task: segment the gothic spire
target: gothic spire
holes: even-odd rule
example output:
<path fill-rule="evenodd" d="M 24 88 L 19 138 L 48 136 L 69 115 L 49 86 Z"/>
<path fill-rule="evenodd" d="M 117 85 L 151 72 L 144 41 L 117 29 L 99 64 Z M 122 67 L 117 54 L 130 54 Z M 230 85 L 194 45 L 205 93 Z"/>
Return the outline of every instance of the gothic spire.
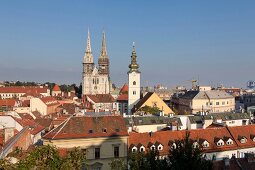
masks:
<path fill-rule="evenodd" d="M 134 43 L 133 42 L 133 46 L 131 58 L 131 64 L 129 66 L 130 69 L 129 72 L 139 72 L 140 73 L 139 69 L 139 65 L 137 63 L 136 57 L 137 59 L 137 57 Z"/>
<path fill-rule="evenodd" d="M 101 51 L 100 58 L 108 58 L 106 44 L 105 32 L 103 30 L 103 36 L 102 43 L 102 47 Z"/>
<path fill-rule="evenodd" d="M 93 57 L 91 48 L 90 37 L 90 33 L 88 28 L 87 46 L 86 49 L 84 56 L 84 63 L 93 63 Z"/>
<path fill-rule="evenodd" d="M 88 32 L 87 45 L 86 52 L 89 53 L 91 53 L 92 52 L 90 42 L 90 33 L 88 28 Z"/>

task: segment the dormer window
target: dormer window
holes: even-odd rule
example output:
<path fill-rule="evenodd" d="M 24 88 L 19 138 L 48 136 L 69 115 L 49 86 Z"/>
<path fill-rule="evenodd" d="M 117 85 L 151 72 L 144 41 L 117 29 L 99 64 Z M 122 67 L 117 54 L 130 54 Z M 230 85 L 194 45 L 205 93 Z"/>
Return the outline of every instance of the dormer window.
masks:
<path fill-rule="evenodd" d="M 197 142 L 194 142 L 193 144 L 193 148 L 198 148 L 198 146 L 199 146 Z"/>
<path fill-rule="evenodd" d="M 172 146 L 173 149 L 177 149 L 175 148 L 177 147 L 175 143 L 173 143 Z"/>
<path fill-rule="evenodd" d="M 242 144 L 247 142 L 247 138 L 243 136 L 238 136 L 238 140 L 239 140 L 241 144 L 242 142 Z"/>
<path fill-rule="evenodd" d="M 205 140 L 202 144 L 202 145 L 204 148 L 208 148 L 209 147 L 209 143 Z"/>
<path fill-rule="evenodd" d="M 248 141 L 246 140 L 248 139 L 244 138 L 239 141 L 242 143 L 246 143 Z"/>
<path fill-rule="evenodd" d="M 163 145 L 161 144 L 159 144 L 157 149 L 159 150 L 163 150 Z"/>
<path fill-rule="evenodd" d="M 118 128 L 114 130 L 117 132 L 121 132 L 120 131 Z"/>
<path fill-rule="evenodd" d="M 140 152 L 144 152 L 145 151 L 145 147 L 143 146 L 140 147 Z"/>
<path fill-rule="evenodd" d="M 224 142 L 221 138 L 220 140 L 218 140 L 216 144 L 218 145 L 216 146 L 224 146 Z"/>
<path fill-rule="evenodd" d="M 90 134 L 94 132 L 93 131 L 91 128 L 89 131 Z"/>
<path fill-rule="evenodd" d="M 136 152 L 137 151 L 137 147 L 134 146 L 132 149 L 132 152 Z"/>
<path fill-rule="evenodd" d="M 107 129 L 105 128 L 101 130 L 105 133 L 107 133 Z"/>
<path fill-rule="evenodd" d="M 226 142 L 227 145 L 232 145 L 233 143 L 232 139 L 229 138 Z"/>
<path fill-rule="evenodd" d="M 153 151 L 155 150 L 155 145 L 153 145 L 149 148 Z"/>

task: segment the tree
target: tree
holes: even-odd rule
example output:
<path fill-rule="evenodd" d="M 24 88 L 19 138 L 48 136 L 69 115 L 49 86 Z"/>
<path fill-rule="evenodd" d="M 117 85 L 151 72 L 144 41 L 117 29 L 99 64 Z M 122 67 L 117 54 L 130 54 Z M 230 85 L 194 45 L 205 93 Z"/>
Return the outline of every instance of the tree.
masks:
<path fill-rule="evenodd" d="M 185 169 L 194 170 L 208 170 L 212 169 L 212 161 L 208 160 L 207 160 L 203 157 L 203 153 L 201 148 L 197 147 L 195 147 L 194 142 L 191 138 L 190 140 L 190 133 L 187 132 L 184 138 L 184 139 L 175 141 L 176 147 L 171 147 L 168 157 L 170 164 L 170 169 L 179 170 L 187 170 Z"/>
<path fill-rule="evenodd" d="M 148 151 L 147 153 L 141 152 L 133 152 L 129 153 L 129 165 L 131 170 L 158 170 L 167 169 L 169 166 L 167 160 L 168 159 L 159 159 L 159 152 L 156 150 L 152 151 Z"/>
<path fill-rule="evenodd" d="M 141 111 L 146 113 L 144 114 L 149 114 L 147 113 L 152 114 L 156 114 L 160 112 L 160 109 L 157 107 L 151 107 L 147 105 L 146 105 L 142 107 L 137 111 Z"/>
<path fill-rule="evenodd" d="M 113 159 L 109 164 L 111 168 L 111 170 L 124 170 L 128 169 L 127 166 L 127 164 L 123 161 L 125 160 L 119 159 Z"/>
<path fill-rule="evenodd" d="M 86 151 L 81 149 L 77 147 L 72 150 L 68 152 L 67 156 L 64 158 L 63 159 L 61 167 L 61 169 L 67 170 L 72 169 L 81 169 L 84 165 L 85 167 L 86 161 Z"/>

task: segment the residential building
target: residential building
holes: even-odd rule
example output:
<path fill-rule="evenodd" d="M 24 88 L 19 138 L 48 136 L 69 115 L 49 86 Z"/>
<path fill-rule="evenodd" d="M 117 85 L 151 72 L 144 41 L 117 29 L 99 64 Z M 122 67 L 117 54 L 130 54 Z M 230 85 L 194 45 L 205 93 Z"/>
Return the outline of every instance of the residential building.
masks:
<path fill-rule="evenodd" d="M 45 116 L 46 115 L 53 114 L 51 113 L 55 113 L 58 111 L 56 110 L 60 104 L 59 103 L 56 99 L 50 96 L 47 97 L 39 98 L 32 98 L 30 101 L 30 106 L 31 112 L 37 111 L 41 113 L 41 115 Z"/>
<path fill-rule="evenodd" d="M 50 91 L 47 87 L 39 86 L 9 86 L 7 87 L 0 87 L 0 97 L 1 99 L 12 98 L 18 98 L 18 99 L 25 95 L 30 95 L 35 97 L 42 96 L 50 96 Z"/>
<path fill-rule="evenodd" d="M 193 141 L 194 147 L 198 147 L 202 148 L 205 158 L 212 160 L 221 160 L 225 158 L 230 158 L 234 156 L 238 158 L 243 158 L 245 153 L 255 152 L 255 135 L 254 137 L 255 129 L 255 125 L 245 125 L 247 126 L 231 127 L 221 127 L 204 129 L 200 129 L 185 131 L 163 131 L 144 133 L 130 133 L 128 146 L 129 148 L 129 152 L 147 152 L 150 150 L 158 150 L 161 158 L 162 158 L 168 154 L 171 147 L 176 147 L 176 140 L 180 140 L 184 138 L 187 132 L 190 133 L 190 137 Z"/>
<path fill-rule="evenodd" d="M 139 133 L 150 132 L 154 132 L 162 130 L 182 130 L 182 124 L 179 118 L 174 118 L 159 116 L 134 116 L 130 117 L 125 117 L 124 119 L 129 132 L 135 132 Z"/>
<path fill-rule="evenodd" d="M 121 116 L 92 116 L 88 117 L 84 116 L 82 117 L 71 117 L 61 124 L 52 130 L 43 137 L 44 145 L 53 145 L 59 148 L 64 148 L 68 149 L 78 147 L 86 151 L 86 156 L 88 167 L 88 169 L 97 169 L 106 170 L 110 169 L 109 163 L 115 158 L 122 159 L 127 164 L 127 155 L 128 135 L 124 120 Z"/>
<path fill-rule="evenodd" d="M 60 96 L 62 92 L 61 91 L 60 87 L 56 84 L 55 84 L 52 90 L 52 96 Z"/>
<path fill-rule="evenodd" d="M 118 110 L 122 115 L 124 114 L 128 114 L 128 85 L 126 84 L 124 84 L 120 91 L 118 96 L 117 99 L 118 106 Z"/>
<path fill-rule="evenodd" d="M 134 106 L 133 110 L 134 114 L 135 112 L 139 113 L 140 111 L 138 110 L 145 106 L 156 107 L 162 112 L 162 115 L 167 115 L 165 116 L 173 115 L 174 113 L 170 107 L 169 109 L 169 106 L 154 92 L 148 92 L 142 99 L 138 101 L 138 103 Z"/>
<path fill-rule="evenodd" d="M 91 103 L 92 103 L 92 106 L 95 112 L 106 111 L 110 111 L 117 110 L 117 104 L 113 97 L 112 98 L 111 94 L 98 94 L 94 95 L 86 95 L 86 100 Z"/>
<path fill-rule="evenodd" d="M 207 91 L 188 91 L 182 95 L 176 96 L 178 97 L 175 96 L 172 98 L 173 106 L 177 110 L 179 114 L 186 114 L 207 113 L 229 112 L 234 110 L 235 108 L 235 98 L 227 93 L 223 91 L 215 90 L 211 90 Z"/>

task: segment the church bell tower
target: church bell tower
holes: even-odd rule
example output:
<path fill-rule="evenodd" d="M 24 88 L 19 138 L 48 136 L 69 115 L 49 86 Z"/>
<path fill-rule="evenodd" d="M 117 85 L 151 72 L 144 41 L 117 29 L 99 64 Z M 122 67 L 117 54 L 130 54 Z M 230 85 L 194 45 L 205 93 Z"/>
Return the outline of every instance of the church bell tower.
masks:
<path fill-rule="evenodd" d="M 128 78 L 128 113 L 131 114 L 132 114 L 132 110 L 137 103 L 140 99 L 140 76 L 141 72 L 139 70 L 139 66 L 137 63 L 137 57 L 134 44 L 133 43 L 133 48 L 131 58 L 131 64 L 129 65 Z"/>

